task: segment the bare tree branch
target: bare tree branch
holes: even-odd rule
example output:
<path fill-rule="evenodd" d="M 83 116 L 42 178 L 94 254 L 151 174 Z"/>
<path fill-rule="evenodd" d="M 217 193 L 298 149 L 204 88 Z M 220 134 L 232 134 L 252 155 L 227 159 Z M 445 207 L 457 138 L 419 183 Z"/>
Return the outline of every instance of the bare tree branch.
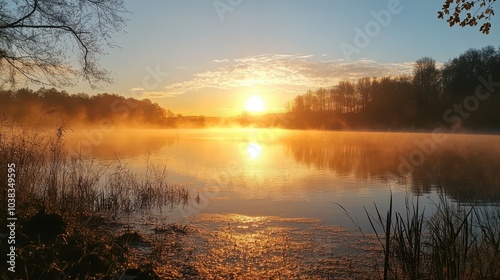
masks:
<path fill-rule="evenodd" d="M 33 15 L 34 12 L 36 11 L 38 2 L 39 1 L 35 0 L 33 4 L 33 8 L 30 13 L 29 13 L 15 22 L 7 25 L 8 26 L 14 26 L 28 18 Z"/>
<path fill-rule="evenodd" d="M 57 86 L 73 84 L 79 80 L 84 80 L 94 87 L 98 87 L 103 83 L 111 82 L 107 72 L 99 66 L 99 57 L 104 54 L 103 47 L 114 47 L 111 38 L 111 34 L 121 31 L 125 21 L 124 16 L 127 12 L 124 7 L 123 0 L 22 0 L 0 0 L 0 82 L 11 81 L 11 85 L 15 83 L 17 74 L 26 82 Z"/>

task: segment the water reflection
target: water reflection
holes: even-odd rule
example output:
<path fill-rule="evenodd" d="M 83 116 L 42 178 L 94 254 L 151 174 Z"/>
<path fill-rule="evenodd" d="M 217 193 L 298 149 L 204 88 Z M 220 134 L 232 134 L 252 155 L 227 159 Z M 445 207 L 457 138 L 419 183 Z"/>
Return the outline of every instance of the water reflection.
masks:
<path fill-rule="evenodd" d="M 116 131 L 102 135 L 82 131 L 69 136 L 68 143 L 70 147 L 76 147 L 75 141 L 87 141 L 92 143 L 91 156 L 101 160 L 113 160 L 117 157 L 138 168 L 145 165 L 145 158 L 154 160 L 168 169 L 170 183 L 190 185 L 217 184 L 222 188 L 219 197 L 254 199 L 271 198 L 275 201 L 315 201 L 325 199 L 329 196 L 316 196 L 317 193 L 336 193 L 344 197 L 349 193 L 374 197 L 374 190 L 382 185 L 386 189 L 385 174 L 399 175 L 398 187 L 403 190 L 407 188 L 416 194 L 428 193 L 440 187 L 450 196 L 458 200 L 478 199 L 482 201 L 500 200 L 500 137 L 488 135 L 447 135 L 445 141 L 435 142 L 432 134 L 418 133 L 385 133 L 269 130 L 243 129 L 205 130 L 146 130 Z"/>
<path fill-rule="evenodd" d="M 357 179 L 365 181 L 376 179 L 382 180 L 389 174 L 398 176 L 400 185 L 409 186 L 414 194 L 428 193 L 438 188 L 442 188 L 446 193 L 455 199 L 460 200 L 478 199 L 483 201 L 488 200 L 498 200 L 500 196 L 500 148 L 500 137 L 487 135 L 447 135 L 446 140 L 441 143 L 431 142 L 432 134 L 402 133 L 382 133 L 310 132 L 306 135 L 292 134 L 282 140 L 287 148 L 287 153 L 298 162 L 320 169 L 328 170 L 341 177 L 355 176 Z"/>
<path fill-rule="evenodd" d="M 93 130 L 75 130 L 67 134 L 66 145 L 70 152 L 85 157 L 90 157 L 102 160 L 116 160 L 116 158 L 125 159 L 152 154 L 158 153 L 162 148 L 174 145 L 178 143 L 178 136 L 176 132 L 166 133 L 162 130 L 146 129 L 133 130 L 135 129 L 107 131 L 105 130 L 91 129 Z"/>
<path fill-rule="evenodd" d="M 363 237 L 360 233 L 352 231 L 336 226 L 325 226 L 317 219 L 285 218 L 270 216 L 250 216 L 231 214 L 222 215 L 218 214 L 203 214 L 191 218 L 190 222 L 199 234 L 190 237 L 187 247 L 197 248 L 196 252 L 188 257 L 189 264 L 197 279 L 212 279 L 215 274 L 222 279 L 336 279 L 357 278 L 363 275 L 372 279 L 377 276 L 371 268 L 379 259 L 370 255 L 378 249 L 375 239 Z M 352 267 L 362 268 L 353 272 Z"/>
<path fill-rule="evenodd" d="M 249 158 L 254 159 L 255 159 L 261 156 L 262 152 L 262 148 L 259 144 L 252 142 L 253 143 L 249 143 L 246 150 L 248 150 L 247 151 Z"/>

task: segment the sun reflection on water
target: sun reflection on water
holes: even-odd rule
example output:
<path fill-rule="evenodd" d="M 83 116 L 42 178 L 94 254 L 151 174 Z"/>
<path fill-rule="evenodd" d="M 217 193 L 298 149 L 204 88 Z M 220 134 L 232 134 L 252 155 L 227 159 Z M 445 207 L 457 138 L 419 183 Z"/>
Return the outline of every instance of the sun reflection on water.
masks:
<path fill-rule="evenodd" d="M 250 159 L 255 159 L 260 157 L 262 153 L 263 150 L 261 146 L 258 144 L 254 142 L 250 142 L 252 143 L 249 143 L 246 149 L 248 155 Z"/>
<path fill-rule="evenodd" d="M 360 234 L 337 226 L 325 226 L 318 219 L 302 218 L 283 218 L 272 216 L 249 216 L 237 214 L 201 214 L 190 218 L 189 232 L 194 233 L 175 237 L 175 244 L 182 242 L 182 246 L 163 250 L 167 254 L 158 256 L 157 260 L 165 265 L 157 271 L 164 275 L 164 279 L 353 279 L 358 279 L 363 275 L 369 279 L 376 278 L 376 271 L 372 271 L 371 265 L 378 260 L 376 239 L 367 236 L 363 239 Z"/>

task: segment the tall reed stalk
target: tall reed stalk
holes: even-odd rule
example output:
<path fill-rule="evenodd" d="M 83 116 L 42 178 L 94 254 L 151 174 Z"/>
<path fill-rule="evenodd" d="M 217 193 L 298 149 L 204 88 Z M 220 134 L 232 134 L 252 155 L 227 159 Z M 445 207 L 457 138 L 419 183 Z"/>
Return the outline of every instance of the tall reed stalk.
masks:
<path fill-rule="evenodd" d="M 375 210 L 377 215 L 375 216 L 368 212 L 367 208 L 364 208 L 366 214 L 369 220 L 370 224 L 382 246 L 384 254 L 384 267 L 383 274 L 384 280 L 388 279 L 388 275 L 390 267 L 391 239 L 392 211 L 393 202 L 392 199 L 392 194 L 391 192 L 389 207 L 389 209 L 386 214 L 386 219 L 384 220 L 381 215 L 376 204 L 374 204 Z M 383 229 L 384 235 L 382 238 L 378 233 L 377 227 L 374 225 L 376 224 Z"/>
<path fill-rule="evenodd" d="M 376 204 L 375 212 L 371 213 L 365 208 L 366 214 L 373 230 L 383 249 L 384 267 L 383 279 L 500 279 L 500 206 L 459 205 L 440 193 L 434 214 L 425 216 L 425 206 L 422 210 L 419 199 L 413 200 L 407 197 L 405 201 L 406 208 L 404 213 L 392 212 L 393 199 L 391 194 L 388 211 L 384 220 Z M 379 234 L 380 229 L 383 229 L 383 235 Z"/>

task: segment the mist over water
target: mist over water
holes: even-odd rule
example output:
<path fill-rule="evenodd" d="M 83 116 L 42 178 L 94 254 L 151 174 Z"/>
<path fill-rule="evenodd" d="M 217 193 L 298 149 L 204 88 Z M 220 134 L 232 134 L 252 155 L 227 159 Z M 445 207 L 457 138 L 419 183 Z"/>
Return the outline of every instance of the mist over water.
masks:
<path fill-rule="evenodd" d="M 442 190 L 447 197 L 458 202 L 492 203 L 500 201 L 500 176 L 498 170 L 500 163 L 500 136 L 488 135 L 451 134 L 438 136 L 428 133 L 389 133 L 367 132 L 297 131 L 274 129 L 234 129 L 118 130 L 100 135 L 83 130 L 68 133 L 67 146 L 73 150 L 85 149 L 87 156 L 103 163 L 112 163 L 118 159 L 139 172 L 143 172 L 148 161 L 168 169 L 168 183 L 184 185 L 202 198 L 202 203 L 193 213 L 223 213 L 256 216 L 271 216 L 318 219 L 325 223 L 351 227 L 351 223 L 335 203 L 340 203 L 353 215 L 358 216 L 363 223 L 363 206 L 381 205 L 382 209 L 388 204 L 391 190 L 395 198 L 395 207 L 403 206 L 405 197 L 409 194 L 423 197 L 422 201 L 431 205 L 437 191 Z M 186 213 L 178 209 L 167 214 L 173 218 L 186 218 Z"/>

